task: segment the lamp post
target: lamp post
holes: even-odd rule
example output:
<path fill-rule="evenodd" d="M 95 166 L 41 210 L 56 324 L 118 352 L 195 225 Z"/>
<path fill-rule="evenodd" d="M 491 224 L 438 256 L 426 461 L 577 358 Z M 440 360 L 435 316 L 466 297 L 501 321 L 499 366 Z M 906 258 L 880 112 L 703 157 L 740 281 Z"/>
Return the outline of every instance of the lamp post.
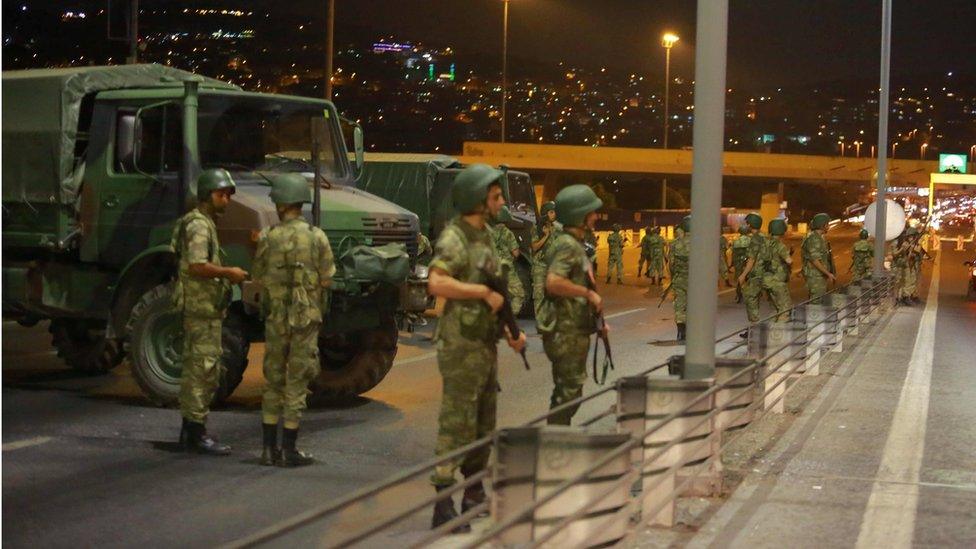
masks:
<path fill-rule="evenodd" d="M 976 162 L 976 144 L 975 144 L 971 146 L 970 151 L 970 160 Z"/>
<path fill-rule="evenodd" d="M 680 38 L 673 33 L 667 32 L 662 37 L 662 45 L 665 49 L 666 53 L 666 57 L 665 70 L 666 68 L 665 80 L 664 121 L 663 148 L 668 150 L 669 134 L 669 102 L 670 76 L 670 52 L 672 47 Z M 661 209 L 667 209 L 667 178 L 665 177 L 662 182 Z"/>
<path fill-rule="evenodd" d="M 920 159 L 924 159 L 925 155 L 925 153 L 929 145 L 928 143 L 923 143 L 920 147 Z"/>
<path fill-rule="evenodd" d="M 500 139 L 501 143 L 506 143 L 507 102 L 507 59 L 508 37 L 509 11 L 509 0 L 503 0 L 503 37 L 502 82 L 501 113 L 501 132 Z"/>
<path fill-rule="evenodd" d="M 856 157 L 859 158 L 860 154 L 861 142 L 859 141 L 854 141 L 853 144 L 855 145 L 856 151 Z"/>
<path fill-rule="evenodd" d="M 840 154 L 843 158 L 844 155 L 845 149 L 845 144 L 843 140 L 839 140 L 838 142 L 840 153 Z"/>
<path fill-rule="evenodd" d="M 328 0 L 327 17 L 326 42 L 326 55 L 325 88 L 324 95 L 327 100 L 332 100 L 333 90 L 333 84 L 332 80 L 333 74 L 334 20 L 335 14 L 335 0 Z"/>
<path fill-rule="evenodd" d="M 897 141 L 892 143 L 892 148 L 891 157 L 894 158 L 897 147 L 900 144 Z"/>

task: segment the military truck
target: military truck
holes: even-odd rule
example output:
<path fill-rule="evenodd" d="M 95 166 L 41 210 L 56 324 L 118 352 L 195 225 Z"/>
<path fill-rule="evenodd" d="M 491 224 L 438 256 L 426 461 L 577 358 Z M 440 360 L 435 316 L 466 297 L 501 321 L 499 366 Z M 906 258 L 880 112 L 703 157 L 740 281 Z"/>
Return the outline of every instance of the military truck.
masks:
<path fill-rule="evenodd" d="M 444 155 L 386 153 L 366 153 L 364 168 L 358 182 L 358 188 L 391 201 L 419 216 L 420 230 L 434 242 L 448 221 L 459 213 L 454 209 L 451 197 L 451 190 L 454 179 L 465 166 L 456 159 Z M 536 197 L 530 176 L 524 172 L 510 170 L 502 166 L 506 176 L 502 186 L 506 202 L 510 208 L 513 220 L 507 223 L 519 241 L 521 253 L 516 265 L 517 270 L 529 297 L 526 304 L 531 303 L 531 244 L 538 213 Z M 523 305 L 523 311 L 533 310 L 531 306 Z"/>
<path fill-rule="evenodd" d="M 306 218 L 320 218 L 338 261 L 330 309 L 319 340 L 322 373 L 312 387 L 316 396 L 326 398 L 355 395 L 375 387 L 390 369 L 397 351 L 395 313 L 408 284 L 404 274 L 383 276 L 382 261 L 402 262 L 404 253 L 415 259 L 419 218 L 403 208 L 354 187 L 354 179 L 363 162 L 362 129 L 354 124 L 356 166 L 350 162 L 335 105 L 325 100 L 241 91 L 237 86 L 156 64 L 3 72 L 3 316 L 29 326 L 47 320 L 58 353 L 70 367 L 85 372 L 104 372 L 129 359 L 133 376 L 150 399 L 165 406 L 176 401 L 181 368 L 181 324 L 170 300 L 177 261 L 169 241 L 176 220 L 195 205 L 196 178 L 202 169 L 221 167 L 230 171 L 239 186 L 224 216 L 217 221 L 224 263 L 249 269 L 260 230 L 278 221 L 269 195 L 268 173 L 286 171 L 299 172 L 320 187 L 320 217 L 306 205 Z M 256 284 L 246 282 L 237 288 L 223 332 L 224 366 L 218 398 L 227 398 L 242 379 L 250 343 L 263 337 Z M 358 260 L 381 248 L 365 271 Z M 413 294 L 424 295 L 423 281 L 414 283 Z"/>

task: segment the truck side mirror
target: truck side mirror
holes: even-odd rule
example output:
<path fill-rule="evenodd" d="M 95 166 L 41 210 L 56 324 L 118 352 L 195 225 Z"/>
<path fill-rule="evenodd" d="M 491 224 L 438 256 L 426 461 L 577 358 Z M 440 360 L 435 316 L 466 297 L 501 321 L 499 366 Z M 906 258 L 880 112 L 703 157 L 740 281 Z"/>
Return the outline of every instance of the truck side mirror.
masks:
<path fill-rule="evenodd" d="M 362 127 L 357 124 L 354 128 L 353 136 L 354 144 L 356 168 L 357 173 L 356 178 L 358 180 L 363 172 L 364 162 L 364 133 Z"/>

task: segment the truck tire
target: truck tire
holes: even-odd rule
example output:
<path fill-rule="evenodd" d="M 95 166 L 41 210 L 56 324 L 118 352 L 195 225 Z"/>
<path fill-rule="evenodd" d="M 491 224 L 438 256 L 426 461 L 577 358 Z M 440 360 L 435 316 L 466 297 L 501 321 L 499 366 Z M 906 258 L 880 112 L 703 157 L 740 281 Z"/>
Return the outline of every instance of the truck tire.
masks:
<path fill-rule="evenodd" d="M 366 392 L 378 385 L 390 370 L 396 355 L 398 334 L 395 321 L 392 317 L 376 329 L 350 334 L 339 340 L 328 340 L 320 337 L 319 343 L 320 359 L 322 370 L 320 374 L 310 385 L 311 394 L 308 401 L 311 406 L 346 400 Z"/>
<path fill-rule="evenodd" d="M 55 319 L 50 322 L 49 331 L 52 336 L 52 344 L 56 348 L 57 354 L 67 365 L 76 371 L 91 374 L 103 374 L 120 364 L 124 356 L 119 341 L 105 338 L 105 322 L 86 319 Z"/>
<path fill-rule="evenodd" d="M 178 402 L 182 364 L 182 328 L 180 315 L 172 306 L 173 285 L 168 283 L 156 286 L 142 296 L 133 308 L 126 327 L 126 348 L 133 376 L 149 400 L 160 406 L 175 406 Z M 240 383 L 248 362 L 247 356 L 250 344 L 244 333 L 243 321 L 236 314 L 232 314 L 224 321 L 222 333 L 223 361 L 224 368 L 214 398 L 215 403 L 220 404 L 228 398 Z"/>

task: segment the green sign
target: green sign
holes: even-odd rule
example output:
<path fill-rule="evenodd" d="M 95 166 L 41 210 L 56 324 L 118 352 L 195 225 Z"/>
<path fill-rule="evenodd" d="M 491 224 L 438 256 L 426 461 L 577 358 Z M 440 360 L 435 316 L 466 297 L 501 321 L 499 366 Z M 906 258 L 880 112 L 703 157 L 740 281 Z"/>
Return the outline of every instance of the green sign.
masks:
<path fill-rule="evenodd" d="M 939 163 L 939 173 L 967 173 L 967 169 L 968 159 L 967 155 L 959 154 L 940 154 Z"/>

